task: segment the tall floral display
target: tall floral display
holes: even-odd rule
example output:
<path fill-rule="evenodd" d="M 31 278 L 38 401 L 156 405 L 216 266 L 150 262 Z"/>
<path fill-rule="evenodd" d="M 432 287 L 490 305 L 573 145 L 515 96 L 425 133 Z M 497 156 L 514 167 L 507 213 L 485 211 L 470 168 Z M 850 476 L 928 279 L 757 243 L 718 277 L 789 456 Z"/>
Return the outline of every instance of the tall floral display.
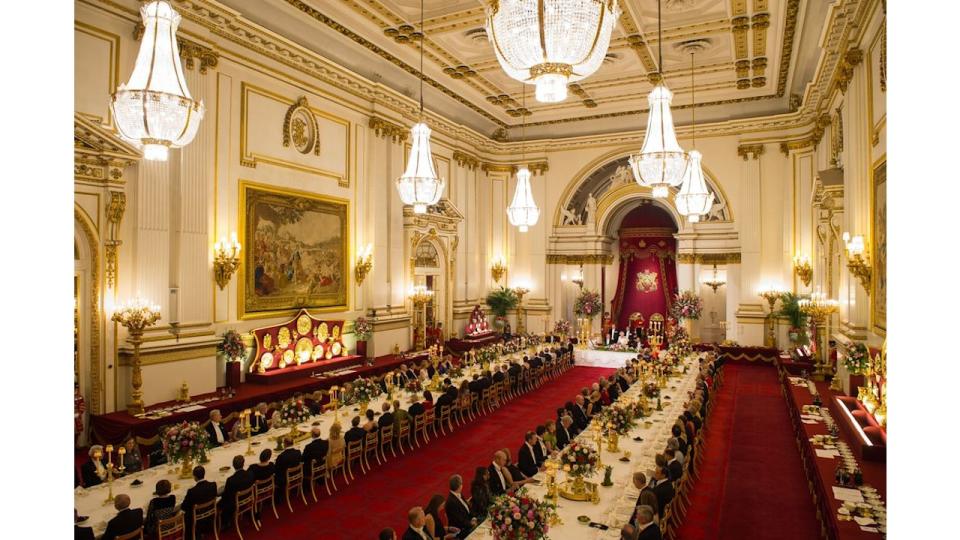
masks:
<path fill-rule="evenodd" d="M 189 478 L 192 474 L 192 463 L 196 460 L 202 462 L 206 461 L 206 450 L 210 446 L 208 433 L 196 422 L 184 422 L 165 427 L 161 434 L 163 451 L 170 463 L 182 463 L 180 474 L 182 478 Z"/>
<path fill-rule="evenodd" d="M 581 347 L 585 346 L 589 338 L 593 319 L 598 315 L 602 313 L 602 304 L 599 293 L 588 289 L 583 289 L 576 298 L 574 304 L 574 313 L 577 315 L 580 325 L 578 341 Z"/>
<path fill-rule="evenodd" d="M 688 290 L 680 291 L 675 297 L 671 309 L 671 315 L 679 320 L 699 320 L 702 314 L 703 308 L 703 303 L 701 298 L 695 292 Z"/>
<path fill-rule="evenodd" d="M 243 342 L 241 334 L 234 330 L 228 330 L 223 336 L 221 343 L 217 347 L 218 352 L 222 353 L 231 361 L 238 361 L 242 360 L 246 353 L 246 347 Z"/>

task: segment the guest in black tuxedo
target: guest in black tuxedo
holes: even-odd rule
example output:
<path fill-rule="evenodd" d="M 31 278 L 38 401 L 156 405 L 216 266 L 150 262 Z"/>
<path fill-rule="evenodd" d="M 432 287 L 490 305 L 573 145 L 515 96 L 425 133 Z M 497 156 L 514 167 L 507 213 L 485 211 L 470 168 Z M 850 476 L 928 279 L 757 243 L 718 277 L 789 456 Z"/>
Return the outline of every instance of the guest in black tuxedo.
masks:
<path fill-rule="evenodd" d="M 678 447 L 682 453 L 686 456 L 688 447 L 686 439 L 683 435 L 683 431 L 680 426 L 675 424 L 671 429 L 672 437 L 678 441 Z"/>
<path fill-rule="evenodd" d="M 432 536 L 427 533 L 424 528 L 426 522 L 425 513 L 422 507 L 417 506 L 409 510 L 408 515 L 408 527 L 402 536 L 402 540 L 432 540 Z"/>
<path fill-rule="evenodd" d="M 676 481 L 680 479 L 683 473 L 682 454 L 677 448 L 672 448 L 668 447 L 665 454 L 670 457 L 669 461 L 667 463 L 668 470 L 671 480 Z M 675 441 L 675 438 L 670 440 Z M 675 442 L 673 444 L 675 447 Z"/>
<path fill-rule="evenodd" d="M 536 440 L 533 446 L 536 463 L 538 467 L 542 466 L 549 452 L 546 444 L 543 439 L 546 432 L 546 428 L 543 424 L 536 427 Z"/>
<path fill-rule="evenodd" d="M 194 507 L 199 504 L 206 503 L 217 498 L 217 487 L 215 482 L 205 481 L 205 470 L 203 466 L 196 466 L 193 470 L 193 476 L 196 481 L 195 485 L 188 490 L 185 495 L 181 505 L 181 509 L 184 513 L 185 526 L 188 538 L 190 537 L 194 521 Z M 212 528 L 212 524 L 204 523 L 204 526 Z"/>
<path fill-rule="evenodd" d="M 476 468 L 475 472 L 475 476 L 471 484 L 471 496 L 470 501 L 471 513 L 478 521 L 482 521 L 487 518 L 489 507 L 493 498 L 493 494 L 491 490 L 491 475 L 490 470 L 486 467 L 481 466 Z"/>
<path fill-rule="evenodd" d="M 492 379 L 494 383 L 502 382 L 505 378 L 505 374 L 503 372 L 503 366 L 501 366 L 497 369 L 496 369 L 492 376 Z"/>
<path fill-rule="evenodd" d="M 264 449 L 259 456 L 259 462 L 251 465 L 248 469 L 255 481 L 265 480 L 272 477 L 275 471 L 275 465 L 271 462 L 272 454 L 272 449 Z"/>
<path fill-rule="evenodd" d="M 88 452 L 89 460 L 81 465 L 81 476 L 84 487 L 89 488 L 100 484 L 107 478 L 107 471 L 102 460 L 103 447 L 100 445 L 92 445 Z M 99 452 L 100 458 L 95 457 Z"/>
<path fill-rule="evenodd" d="M 664 510 L 673 498 L 675 494 L 673 485 L 669 478 L 667 468 L 659 465 L 654 472 L 654 481 L 652 487 L 654 493 L 657 497 L 659 508 L 659 517 L 662 518 Z"/>
<path fill-rule="evenodd" d="M 378 421 L 378 426 L 381 430 L 385 426 L 394 424 L 394 414 L 390 412 L 391 410 L 391 404 L 388 402 L 384 402 L 381 407 L 382 413 Z"/>
<path fill-rule="evenodd" d="M 469 384 L 469 389 L 474 395 L 474 400 L 479 399 L 481 393 L 483 388 L 483 384 L 478 374 L 474 374 Z"/>
<path fill-rule="evenodd" d="M 378 540 L 397 540 L 396 533 L 392 528 L 388 527 L 381 530 L 378 536 Z"/>
<path fill-rule="evenodd" d="M 620 388 L 615 378 L 612 375 L 609 379 L 609 385 L 607 386 L 607 390 L 609 397 L 612 402 L 617 400 L 620 394 Z"/>
<path fill-rule="evenodd" d="M 148 505 L 144 524 L 145 532 L 149 533 L 156 532 L 157 522 L 162 519 L 166 519 L 176 514 L 175 510 L 176 496 L 170 493 L 172 488 L 171 483 L 167 480 L 163 479 L 156 482 L 155 489 L 155 497 L 151 499 Z"/>
<path fill-rule="evenodd" d="M 359 416 L 355 416 L 351 421 L 351 427 L 344 435 L 344 439 L 345 445 L 355 441 L 363 441 L 367 432 L 360 425 L 361 420 Z"/>
<path fill-rule="evenodd" d="M 325 463 L 329 447 L 329 442 L 321 437 L 322 434 L 319 422 L 314 422 L 311 431 L 312 440 L 304 448 L 302 454 L 302 458 L 304 465 L 304 475 L 309 476 L 314 463 L 321 462 Z"/>
<path fill-rule="evenodd" d="M 589 422 L 584 404 L 584 399 L 582 395 L 577 395 L 575 398 L 575 402 L 572 410 L 573 414 L 574 425 L 575 425 L 578 433 L 583 431 L 588 426 Z"/>
<path fill-rule="evenodd" d="M 74 540 L 96 540 L 91 526 L 82 526 L 77 510 L 74 510 L 75 530 L 75 535 Z M 84 517 L 85 521 L 88 518 Z"/>
<path fill-rule="evenodd" d="M 463 496 L 462 492 L 463 478 L 456 474 L 450 477 L 449 486 L 449 492 L 446 501 L 446 514 L 449 526 L 459 529 L 458 538 L 463 539 L 476 527 L 477 521 L 472 512 L 469 504 Z"/>
<path fill-rule="evenodd" d="M 245 461 L 243 455 L 235 455 L 232 461 L 232 465 L 235 472 L 226 480 L 219 504 L 222 517 L 222 523 L 229 523 L 233 518 L 233 514 L 235 510 L 235 494 L 251 487 L 254 481 L 253 475 L 244 469 Z"/>
<path fill-rule="evenodd" d="M 218 447 L 229 441 L 227 429 L 221 424 L 222 417 L 219 409 L 215 409 L 210 412 L 209 417 L 210 419 L 206 427 L 206 430 L 209 436 L 210 444 L 214 447 Z"/>
<path fill-rule="evenodd" d="M 501 470 L 506 464 L 506 455 L 501 451 L 496 451 L 494 455 L 493 461 L 489 467 L 489 482 L 490 490 L 493 496 L 497 496 L 506 493 L 509 487 L 508 483 Z"/>
<path fill-rule="evenodd" d="M 275 475 L 275 484 L 277 487 L 275 494 L 276 499 L 282 499 L 286 486 L 286 474 L 288 470 L 302 463 L 302 454 L 300 450 L 294 447 L 292 438 L 288 437 L 284 437 L 283 442 L 284 449 L 278 456 L 276 460 Z"/>
<path fill-rule="evenodd" d="M 573 436 L 571 431 L 573 423 L 572 417 L 568 415 L 564 415 L 558 422 L 558 427 L 556 432 L 557 444 L 557 448 L 562 450 L 564 448 L 569 444 Z"/>
<path fill-rule="evenodd" d="M 103 540 L 113 540 L 118 536 L 130 533 L 137 530 L 143 526 L 143 510 L 139 508 L 135 509 L 130 509 L 130 497 L 125 494 L 117 494 L 114 499 L 114 508 L 118 511 L 117 515 L 110 520 L 102 537 Z"/>
<path fill-rule="evenodd" d="M 409 368 L 404 365 L 400 367 L 405 371 L 403 371 L 405 378 L 409 381 L 413 380 L 418 378 L 418 375 L 415 370 L 411 367 Z"/>
<path fill-rule="evenodd" d="M 532 431 L 527 431 L 524 442 L 521 446 L 518 453 L 518 468 L 528 477 L 532 477 L 536 475 L 538 471 L 538 467 L 534 447 L 537 441 L 536 434 Z"/>
<path fill-rule="evenodd" d="M 635 507 L 646 505 L 652 509 L 654 513 L 658 512 L 659 506 L 658 500 L 656 495 L 652 488 L 648 485 L 646 477 L 643 472 L 635 472 L 632 477 L 633 485 L 640 491 Z M 630 523 L 636 526 L 636 512 Z"/>
<path fill-rule="evenodd" d="M 649 505 L 641 505 L 636 509 L 635 516 L 636 524 L 636 529 L 639 534 L 635 538 L 638 540 L 661 540 L 662 536 L 658 525 L 654 521 L 654 511 Z"/>

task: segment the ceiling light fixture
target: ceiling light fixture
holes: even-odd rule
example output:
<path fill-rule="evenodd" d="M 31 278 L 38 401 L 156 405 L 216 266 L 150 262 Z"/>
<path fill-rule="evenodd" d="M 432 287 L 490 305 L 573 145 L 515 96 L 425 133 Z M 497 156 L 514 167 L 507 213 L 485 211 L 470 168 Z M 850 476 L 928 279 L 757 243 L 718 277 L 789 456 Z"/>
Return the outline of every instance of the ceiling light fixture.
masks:
<path fill-rule="evenodd" d="M 567 98 L 567 83 L 581 80 L 593 74 L 601 65 L 607 52 L 613 28 L 621 12 L 617 0 L 494 0 L 487 9 L 487 34 L 500 64 L 508 76 L 523 83 L 536 85 L 536 99 L 541 102 L 560 102 Z"/>
<path fill-rule="evenodd" d="M 521 114 L 522 118 L 521 135 L 521 162 L 517 174 L 517 182 L 513 199 L 507 210 L 508 217 L 511 224 L 518 227 L 520 232 L 526 232 L 538 222 L 540 211 L 534 200 L 530 182 L 531 174 L 526 165 L 524 147 L 526 110 L 525 103 L 525 87 L 522 87 L 522 105 Z"/>
<path fill-rule="evenodd" d="M 695 108 L 694 53 L 690 52 L 691 60 L 692 143 L 693 149 L 688 153 L 689 159 L 680 190 L 675 197 L 675 204 L 679 213 L 687 217 L 690 223 L 699 222 L 701 217 L 707 215 L 713 207 L 714 196 L 707 188 L 702 169 L 700 152 L 696 150 L 695 127 Z"/>

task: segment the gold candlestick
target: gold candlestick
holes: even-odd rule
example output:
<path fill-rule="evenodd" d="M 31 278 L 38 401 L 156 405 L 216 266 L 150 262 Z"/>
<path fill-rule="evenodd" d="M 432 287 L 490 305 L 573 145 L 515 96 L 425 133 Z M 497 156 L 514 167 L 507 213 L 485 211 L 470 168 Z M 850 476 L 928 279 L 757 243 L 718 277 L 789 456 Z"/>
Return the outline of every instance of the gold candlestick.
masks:
<path fill-rule="evenodd" d="M 242 412 L 241 416 L 242 426 L 244 426 L 244 431 L 246 434 L 247 442 L 248 440 L 247 449 L 244 455 L 250 456 L 254 455 L 254 451 L 252 449 L 252 428 L 250 420 L 250 415 L 251 411 L 248 409 Z M 256 412 L 257 416 L 260 415 L 259 411 Z"/>
<path fill-rule="evenodd" d="M 104 500 L 103 505 L 108 505 L 112 503 L 114 499 L 114 495 L 112 490 L 113 476 L 113 466 L 112 459 L 113 445 L 106 445 L 105 450 L 107 454 L 108 462 L 105 467 L 107 472 L 108 495 L 106 499 Z"/>
<path fill-rule="evenodd" d="M 140 347 L 143 341 L 143 333 L 145 328 L 154 325 L 160 318 L 160 309 L 158 305 L 153 305 L 146 301 L 137 298 L 124 304 L 112 314 L 111 320 L 124 326 L 128 331 L 129 335 L 128 340 L 133 347 L 132 375 L 131 380 L 132 388 L 131 399 L 128 405 L 128 413 L 133 414 L 140 414 L 144 413 L 144 407 L 142 387 L 143 383 L 140 356 Z"/>

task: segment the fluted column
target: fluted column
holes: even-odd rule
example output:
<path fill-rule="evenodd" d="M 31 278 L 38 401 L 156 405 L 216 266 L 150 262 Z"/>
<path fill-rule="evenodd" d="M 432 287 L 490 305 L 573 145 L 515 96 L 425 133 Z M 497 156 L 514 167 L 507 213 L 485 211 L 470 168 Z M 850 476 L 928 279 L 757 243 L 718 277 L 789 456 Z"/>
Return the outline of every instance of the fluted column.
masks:
<path fill-rule="evenodd" d="M 734 296 L 731 291 L 730 300 L 737 302 L 736 318 L 737 322 L 737 340 L 744 345 L 763 345 L 763 321 L 765 314 L 756 292 L 762 278 L 762 230 L 763 226 L 761 189 L 762 179 L 761 157 L 764 152 L 764 145 L 741 145 L 738 149 L 738 153 L 743 159 L 741 181 L 743 198 L 742 210 L 739 214 L 739 232 L 741 244 L 741 257 L 739 287 L 739 296 Z"/>

